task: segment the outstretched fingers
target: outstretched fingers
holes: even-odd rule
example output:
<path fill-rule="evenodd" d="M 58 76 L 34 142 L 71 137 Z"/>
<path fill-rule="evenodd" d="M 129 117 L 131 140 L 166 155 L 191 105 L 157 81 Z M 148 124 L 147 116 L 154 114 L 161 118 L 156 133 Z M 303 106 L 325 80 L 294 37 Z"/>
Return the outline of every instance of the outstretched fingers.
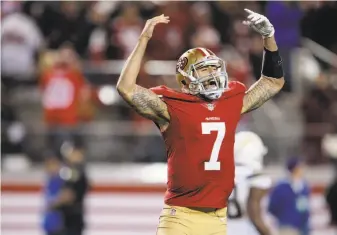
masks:
<path fill-rule="evenodd" d="M 249 14 L 253 14 L 256 13 L 246 8 L 244 10 Z"/>
<path fill-rule="evenodd" d="M 159 23 L 166 23 L 166 24 L 170 22 L 169 16 L 165 16 L 163 13 L 162 15 L 154 17 L 155 18 L 150 19 L 151 23 L 153 23 L 155 25 Z"/>

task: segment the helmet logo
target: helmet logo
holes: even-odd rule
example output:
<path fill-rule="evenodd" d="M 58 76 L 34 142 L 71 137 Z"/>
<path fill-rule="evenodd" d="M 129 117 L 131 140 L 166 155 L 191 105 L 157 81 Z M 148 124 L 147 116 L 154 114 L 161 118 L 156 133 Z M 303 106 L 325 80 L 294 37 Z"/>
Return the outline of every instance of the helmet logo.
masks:
<path fill-rule="evenodd" d="M 183 57 L 179 58 L 179 59 L 176 66 L 176 73 L 178 73 L 178 69 L 179 69 L 183 70 L 186 66 L 188 62 L 188 61 L 187 57 Z"/>

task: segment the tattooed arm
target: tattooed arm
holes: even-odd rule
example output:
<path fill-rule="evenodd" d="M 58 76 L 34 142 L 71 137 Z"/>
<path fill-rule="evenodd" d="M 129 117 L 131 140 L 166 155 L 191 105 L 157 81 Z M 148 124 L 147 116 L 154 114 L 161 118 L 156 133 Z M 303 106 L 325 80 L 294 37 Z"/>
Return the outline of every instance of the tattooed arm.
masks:
<path fill-rule="evenodd" d="M 161 129 L 167 125 L 170 119 L 166 104 L 153 92 L 136 84 L 136 80 L 140 69 L 141 64 L 148 42 L 152 35 L 155 26 L 159 23 L 169 23 L 168 17 L 162 16 L 155 17 L 147 21 L 142 33 L 136 46 L 131 54 L 127 60 L 119 78 L 117 85 L 117 89 L 119 93 L 127 103 L 137 111 L 141 115 L 156 122 L 161 128 Z"/>
<path fill-rule="evenodd" d="M 243 103 L 243 107 L 241 113 L 243 114 L 249 112 L 258 108 L 280 91 L 283 86 L 284 82 L 284 79 L 278 79 L 261 76 L 261 78 L 249 88 L 244 97 Z"/>
<path fill-rule="evenodd" d="M 271 98 L 281 90 L 284 84 L 284 77 L 280 78 L 275 78 L 269 77 L 262 75 L 260 79 L 249 88 L 244 97 L 243 103 L 243 107 L 241 113 L 246 113 L 256 109 L 263 105 L 267 101 Z M 272 51 L 277 51 L 278 49 L 274 37 L 269 37 L 264 39 L 264 46 L 267 50 Z"/>
<path fill-rule="evenodd" d="M 154 121 L 156 123 L 161 127 L 161 129 L 168 125 L 170 118 L 166 104 L 153 92 L 150 90 L 145 88 L 138 85 L 135 85 L 134 89 L 130 92 L 126 93 L 119 91 L 124 100 L 141 115 L 144 117 Z"/>

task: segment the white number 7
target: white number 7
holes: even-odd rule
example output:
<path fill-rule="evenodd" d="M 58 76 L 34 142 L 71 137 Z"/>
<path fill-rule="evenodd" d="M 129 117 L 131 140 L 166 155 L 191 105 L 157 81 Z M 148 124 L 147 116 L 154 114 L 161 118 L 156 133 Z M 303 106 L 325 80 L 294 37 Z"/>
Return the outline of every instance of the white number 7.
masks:
<path fill-rule="evenodd" d="M 220 170 L 220 162 L 217 161 L 218 159 L 220 148 L 223 140 L 225 136 L 226 128 L 225 123 L 223 122 L 203 122 L 201 123 L 202 127 L 202 134 L 210 134 L 212 130 L 213 131 L 217 131 L 217 136 L 213 146 L 209 162 L 205 162 L 204 165 L 205 170 Z"/>

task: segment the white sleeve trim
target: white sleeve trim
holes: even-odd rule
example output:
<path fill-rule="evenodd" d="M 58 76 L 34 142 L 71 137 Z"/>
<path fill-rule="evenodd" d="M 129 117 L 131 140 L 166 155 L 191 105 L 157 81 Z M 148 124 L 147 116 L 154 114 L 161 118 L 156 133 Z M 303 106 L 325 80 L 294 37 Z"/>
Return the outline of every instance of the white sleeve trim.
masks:
<path fill-rule="evenodd" d="M 249 183 L 250 187 L 253 187 L 261 189 L 267 189 L 271 188 L 272 184 L 272 180 L 269 176 L 265 175 L 258 175 L 249 179 Z"/>

